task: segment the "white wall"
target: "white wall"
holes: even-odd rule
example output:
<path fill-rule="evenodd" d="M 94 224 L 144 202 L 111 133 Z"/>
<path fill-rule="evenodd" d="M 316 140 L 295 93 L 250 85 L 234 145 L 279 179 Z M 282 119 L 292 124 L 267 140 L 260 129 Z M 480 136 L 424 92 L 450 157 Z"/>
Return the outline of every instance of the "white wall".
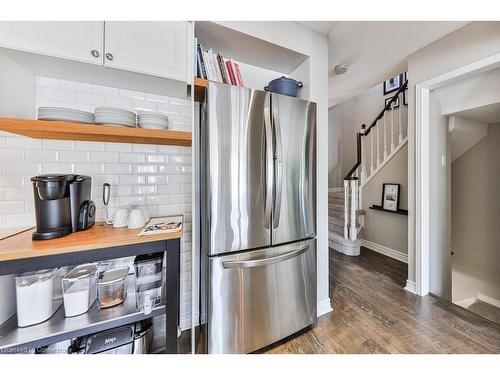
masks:
<path fill-rule="evenodd" d="M 454 254 L 452 258 L 452 301 L 455 302 L 476 297 L 478 293 L 482 294 L 500 301 L 500 201 L 497 196 L 500 189 L 500 169 L 497 164 L 500 159 L 500 123 L 489 126 L 488 134 L 451 164 L 451 237 Z"/>
<path fill-rule="evenodd" d="M 322 35 L 294 22 L 269 22 L 218 22 L 222 25 L 309 56 L 309 78 L 307 83 L 309 87 L 309 99 L 317 103 L 317 205 L 318 209 L 317 216 L 317 233 L 318 249 L 317 253 L 318 273 L 318 315 L 331 310 L 329 301 L 328 246 L 328 46 L 326 36 Z"/>
<path fill-rule="evenodd" d="M 409 202 L 410 219 L 409 224 L 409 281 L 415 281 L 415 220 L 414 216 L 415 212 L 415 134 L 415 85 L 436 76 L 495 54 L 500 53 L 500 22 L 474 22 L 436 41 L 416 52 L 408 57 L 409 99 L 409 155 L 408 159 L 409 181 L 409 196 L 413 198 Z"/>
<path fill-rule="evenodd" d="M 398 252 L 407 255 L 408 233 L 408 229 L 407 216 L 368 209 L 373 205 L 381 205 L 383 183 L 396 183 L 400 184 L 400 208 L 407 209 L 408 199 L 408 174 L 407 145 L 404 145 L 398 152 L 384 167 L 375 177 L 368 182 L 363 189 L 363 209 L 365 212 L 364 225 L 361 237 L 366 240 Z"/>

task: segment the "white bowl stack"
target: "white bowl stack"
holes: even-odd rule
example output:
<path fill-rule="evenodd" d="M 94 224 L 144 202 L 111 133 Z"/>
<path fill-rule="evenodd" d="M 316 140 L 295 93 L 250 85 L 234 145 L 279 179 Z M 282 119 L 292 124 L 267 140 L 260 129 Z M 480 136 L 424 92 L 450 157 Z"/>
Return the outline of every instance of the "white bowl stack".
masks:
<path fill-rule="evenodd" d="M 168 129 L 168 117 L 162 114 L 150 111 L 138 111 L 138 123 L 139 127 L 147 129 L 153 129 L 164 130 Z"/>
<path fill-rule="evenodd" d="M 64 121 L 80 123 L 94 124 L 94 114 L 90 112 L 66 108 L 52 107 L 38 107 L 38 120 L 57 121 Z"/>
<path fill-rule="evenodd" d="M 119 126 L 136 127 L 137 125 L 137 117 L 135 113 L 127 110 L 111 107 L 96 107 L 94 114 L 94 119 L 96 124 L 106 124 Z"/>

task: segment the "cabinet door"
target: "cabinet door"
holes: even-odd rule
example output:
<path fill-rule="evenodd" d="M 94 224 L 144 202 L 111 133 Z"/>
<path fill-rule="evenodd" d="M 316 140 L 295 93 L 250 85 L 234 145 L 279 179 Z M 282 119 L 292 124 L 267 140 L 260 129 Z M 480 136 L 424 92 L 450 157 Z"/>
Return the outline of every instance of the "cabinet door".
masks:
<path fill-rule="evenodd" d="M 91 21 L 73 21 L 69 22 L 51 21 L 2 21 L 0 24 L 0 47 L 4 47 L 34 53 L 97 64 L 102 64 L 103 38 L 103 33 L 104 23 L 101 21 L 89 22 Z"/>
<path fill-rule="evenodd" d="M 187 39 L 188 23 L 179 21 L 167 22 L 136 22 L 105 22 L 105 66 L 183 81 L 187 81 Z"/>

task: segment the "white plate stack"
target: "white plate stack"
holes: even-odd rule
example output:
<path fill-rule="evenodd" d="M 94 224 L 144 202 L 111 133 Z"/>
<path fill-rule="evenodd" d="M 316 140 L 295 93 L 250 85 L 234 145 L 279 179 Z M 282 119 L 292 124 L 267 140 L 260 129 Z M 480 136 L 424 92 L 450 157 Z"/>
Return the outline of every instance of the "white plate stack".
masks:
<path fill-rule="evenodd" d="M 38 107 L 38 120 L 57 121 L 64 121 L 80 123 L 85 123 L 94 124 L 94 114 L 90 112 L 66 108 L 52 107 Z"/>
<path fill-rule="evenodd" d="M 164 130 L 168 129 L 168 117 L 165 115 L 150 111 L 138 111 L 138 125 L 142 128 L 149 129 L 153 129 Z"/>
<path fill-rule="evenodd" d="M 127 110 L 111 107 L 97 107 L 94 112 L 95 124 L 108 124 L 112 125 L 132 127 L 136 127 L 137 121 L 137 117 L 135 113 Z"/>

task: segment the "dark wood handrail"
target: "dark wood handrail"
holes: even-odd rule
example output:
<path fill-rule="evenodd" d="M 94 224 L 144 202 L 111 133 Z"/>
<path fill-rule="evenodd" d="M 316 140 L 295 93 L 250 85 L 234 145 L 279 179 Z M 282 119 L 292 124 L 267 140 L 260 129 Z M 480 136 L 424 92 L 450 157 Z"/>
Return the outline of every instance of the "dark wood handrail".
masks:
<path fill-rule="evenodd" d="M 344 178 L 344 180 L 357 180 L 358 178 L 353 176 L 355 172 L 361 164 L 362 160 L 362 136 L 367 136 L 371 131 L 377 124 L 379 120 L 383 118 L 385 112 L 391 108 L 393 103 L 396 101 L 401 92 L 406 90 L 408 83 L 407 79 L 394 95 L 388 102 L 383 109 L 367 129 L 365 124 L 362 125 L 362 131 L 356 134 L 357 148 L 357 161 L 353 167 Z M 404 105 L 401 102 L 400 105 Z"/>

